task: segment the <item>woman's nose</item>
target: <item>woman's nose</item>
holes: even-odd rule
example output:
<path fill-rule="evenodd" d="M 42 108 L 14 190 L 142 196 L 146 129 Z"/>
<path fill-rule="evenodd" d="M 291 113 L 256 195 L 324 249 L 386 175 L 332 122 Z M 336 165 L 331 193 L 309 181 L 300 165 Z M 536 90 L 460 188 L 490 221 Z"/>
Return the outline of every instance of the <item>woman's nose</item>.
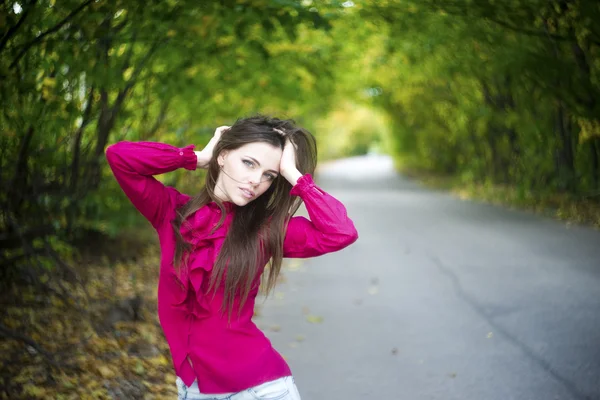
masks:
<path fill-rule="evenodd" d="M 251 175 L 249 179 L 249 183 L 252 185 L 256 185 L 260 184 L 260 182 L 261 174 L 259 173 L 260 174 L 255 174 Z"/>

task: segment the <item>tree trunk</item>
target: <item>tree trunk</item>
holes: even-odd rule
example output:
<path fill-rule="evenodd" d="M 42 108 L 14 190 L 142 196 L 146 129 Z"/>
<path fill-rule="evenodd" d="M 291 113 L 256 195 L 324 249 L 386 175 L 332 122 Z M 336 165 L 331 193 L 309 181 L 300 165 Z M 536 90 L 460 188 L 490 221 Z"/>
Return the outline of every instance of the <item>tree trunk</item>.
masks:
<path fill-rule="evenodd" d="M 73 145 L 73 158 L 71 166 L 69 185 L 70 204 L 66 211 L 67 229 L 67 234 L 71 234 L 73 230 L 73 223 L 78 214 L 78 202 L 82 196 L 77 194 L 80 177 L 81 173 L 80 169 L 81 151 L 81 143 L 85 129 L 92 119 L 92 112 L 95 89 L 92 87 L 88 96 L 86 107 L 83 113 L 81 123 L 75 134 L 75 137 Z"/>
<path fill-rule="evenodd" d="M 33 126 L 30 126 L 22 140 L 16 164 L 15 172 L 11 183 L 8 187 L 9 195 L 7 196 L 9 200 L 9 206 L 11 210 L 18 219 L 19 213 L 19 206 L 26 192 L 27 178 L 27 163 L 29 155 L 31 143 L 35 132 Z"/>
<path fill-rule="evenodd" d="M 559 101 L 557 105 L 556 116 L 556 123 L 555 130 L 558 139 L 557 154 L 557 173 L 561 189 L 570 191 L 574 189 L 574 179 L 575 173 L 573 148 L 571 131 L 568 126 L 568 116 L 566 116 L 562 102 Z"/>
<path fill-rule="evenodd" d="M 591 170 L 593 186 L 594 190 L 600 190 L 600 137 L 594 137 L 590 139 L 591 166 L 592 172 Z"/>

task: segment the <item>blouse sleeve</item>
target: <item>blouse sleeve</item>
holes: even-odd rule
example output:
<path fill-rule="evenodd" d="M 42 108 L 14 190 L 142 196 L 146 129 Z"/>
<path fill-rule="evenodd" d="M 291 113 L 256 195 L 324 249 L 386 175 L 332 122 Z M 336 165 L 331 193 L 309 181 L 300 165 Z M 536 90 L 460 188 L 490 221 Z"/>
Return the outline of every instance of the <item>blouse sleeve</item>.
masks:
<path fill-rule="evenodd" d="M 190 170 L 195 170 L 197 166 L 197 157 L 193 150 L 195 145 L 190 145 L 183 148 L 179 148 L 167 144 L 152 142 L 133 142 L 123 141 L 109 146 L 106 151 L 106 157 L 109 164 L 117 181 L 129 199 L 145 218 L 157 229 L 163 221 L 172 201 L 167 188 L 152 176 L 184 168 Z"/>
<path fill-rule="evenodd" d="M 300 216 L 291 218 L 289 222 L 284 240 L 284 257 L 306 258 L 313 257 L 340 250 L 355 242 L 358 238 L 358 233 L 352 221 L 347 215 L 346 209 L 342 203 L 316 186 L 310 174 L 305 174 L 298 181 L 291 191 L 292 195 L 300 196 L 305 204 L 310 220 Z"/>

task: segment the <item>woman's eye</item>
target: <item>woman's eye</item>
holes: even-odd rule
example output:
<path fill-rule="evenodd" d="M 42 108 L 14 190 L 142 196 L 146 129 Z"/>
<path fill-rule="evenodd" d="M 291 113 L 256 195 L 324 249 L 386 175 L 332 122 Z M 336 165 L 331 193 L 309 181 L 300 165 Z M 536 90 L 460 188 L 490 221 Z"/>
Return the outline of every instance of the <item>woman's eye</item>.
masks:
<path fill-rule="evenodd" d="M 253 165 L 253 163 L 251 161 L 247 160 L 243 160 L 243 163 L 249 167 L 252 167 Z"/>
<path fill-rule="evenodd" d="M 275 176 L 272 174 L 265 174 L 265 175 L 269 181 L 271 181 L 275 179 Z"/>

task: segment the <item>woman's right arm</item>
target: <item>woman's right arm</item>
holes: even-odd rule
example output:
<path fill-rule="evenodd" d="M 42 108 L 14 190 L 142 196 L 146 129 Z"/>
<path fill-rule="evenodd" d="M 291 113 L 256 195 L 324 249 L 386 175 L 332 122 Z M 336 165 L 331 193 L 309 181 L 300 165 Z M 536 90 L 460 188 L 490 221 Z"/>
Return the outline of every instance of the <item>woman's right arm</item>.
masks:
<path fill-rule="evenodd" d="M 106 157 L 116 179 L 124 192 L 133 204 L 156 229 L 163 221 L 167 212 L 172 206 L 168 189 L 152 176 L 183 168 L 194 171 L 198 165 L 198 157 L 193 145 L 180 148 L 166 144 L 154 142 L 133 142 L 123 141 L 109 146 L 106 151 Z"/>

